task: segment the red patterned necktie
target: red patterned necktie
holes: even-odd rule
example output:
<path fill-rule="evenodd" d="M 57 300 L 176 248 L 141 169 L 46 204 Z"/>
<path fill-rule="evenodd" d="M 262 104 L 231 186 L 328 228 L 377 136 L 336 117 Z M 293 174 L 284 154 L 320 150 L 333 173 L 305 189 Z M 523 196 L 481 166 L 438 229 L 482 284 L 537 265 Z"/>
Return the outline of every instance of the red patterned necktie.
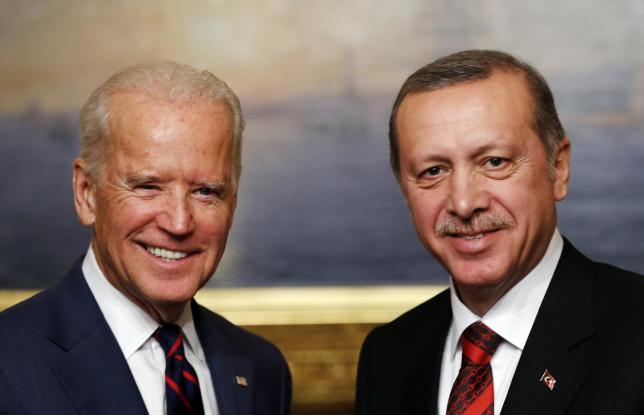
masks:
<path fill-rule="evenodd" d="M 173 324 L 167 324 L 157 329 L 155 333 L 155 337 L 162 347 L 166 355 L 165 385 L 166 387 L 166 415 L 203 415 L 204 412 L 199 385 L 196 372 L 185 357 L 182 332 L 178 326 Z"/>
<path fill-rule="evenodd" d="M 459 373 L 454 383 L 449 397 L 447 415 L 494 415 L 494 393 L 492 373 L 490 361 L 502 338 L 479 320 L 468 327 L 461 336 L 462 362 Z"/>

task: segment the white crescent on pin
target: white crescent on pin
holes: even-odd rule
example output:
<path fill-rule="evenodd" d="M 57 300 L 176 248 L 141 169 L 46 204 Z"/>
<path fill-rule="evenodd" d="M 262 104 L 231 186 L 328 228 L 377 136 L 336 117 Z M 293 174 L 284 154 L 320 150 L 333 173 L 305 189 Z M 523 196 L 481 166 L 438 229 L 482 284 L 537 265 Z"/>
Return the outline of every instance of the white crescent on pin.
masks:
<path fill-rule="evenodd" d="M 542 375 L 540 380 L 548 389 L 552 391 L 554 388 L 556 381 L 556 380 L 552 374 L 546 369 Z"/>

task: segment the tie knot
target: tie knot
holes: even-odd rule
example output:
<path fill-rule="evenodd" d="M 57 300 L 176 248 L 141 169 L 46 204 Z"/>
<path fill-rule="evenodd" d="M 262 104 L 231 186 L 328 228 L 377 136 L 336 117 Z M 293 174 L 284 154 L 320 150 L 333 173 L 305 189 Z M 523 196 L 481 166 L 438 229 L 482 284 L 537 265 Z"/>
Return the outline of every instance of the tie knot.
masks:
<path fill-rule="evenodd" d="M 157 329 L 155 333 L 155 337 L 163 349 L 166 355 L 166 360 L 176 354 L 183 356 L 183 336 L 180 327 L 174 324 L 165 324 Z"/>
<path fill-rule="evenodd" d="M 461 344 L 463 352 L 464 362 L 468 358 L 471 363 L 480 365 L 489 363 L 491 359 L 502 339 L 499 335 L 479 320 L 466 328 L 461 337 Z"/>

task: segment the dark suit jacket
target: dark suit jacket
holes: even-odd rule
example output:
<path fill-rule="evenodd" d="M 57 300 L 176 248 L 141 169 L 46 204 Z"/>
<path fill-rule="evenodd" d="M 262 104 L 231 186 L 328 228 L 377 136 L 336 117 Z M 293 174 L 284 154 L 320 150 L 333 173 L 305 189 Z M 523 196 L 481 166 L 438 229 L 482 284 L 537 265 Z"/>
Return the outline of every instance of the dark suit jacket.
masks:
<path fill-rule="evenodd" d="M 566 240 L 562 255 L 526 343 L 502 410 L 502 415 L 546 414 L 551 415 L 594 414 L 611 415 L 644 414 L 644 277 L 603 264 L 593 262 L 578 252 Z M 358 415 L 394 415 L 437 414 L 437 398 L 443 347 L 452 317 L 449 292 L 445 291 L 386 325 L 373 330 L 365 340 L 359 362 L 356 407 Z M 539 381 L 546 368 L 555 377 L 556 383 L 552 391 Z"/>
<path fill-rule="evenodd" d="M 61 414 L 111 415 L 116 414 L 147 414 L 146 409 L 126 361 L 90 290 L 83 278 L 80 259 L 68 274 L 55 286 L 0 314 L 0 414 L 48 415 Z M 235 326 L 220 316 L 209 311 L 192 301 L 193 315 L 197 332 L 204 349 L 215 388 L 220 415 L 283 415 L 289 413 L 291 386 L 290 373 L 281 353 L 270 343 Z M 247 387 L 238 385 L 235 380 L 237 375 L 247 378 Z"/>

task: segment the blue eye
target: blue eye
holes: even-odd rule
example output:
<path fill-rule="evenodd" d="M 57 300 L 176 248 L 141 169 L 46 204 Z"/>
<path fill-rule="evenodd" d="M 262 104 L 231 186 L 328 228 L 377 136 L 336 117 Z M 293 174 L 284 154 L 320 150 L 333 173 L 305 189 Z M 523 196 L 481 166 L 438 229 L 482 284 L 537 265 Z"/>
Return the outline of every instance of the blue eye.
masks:
<path fill-rule="evenodd" d="M 159 186 L 152 184 L 141 184 L 134 187 L 134 190 L 145 194 L 152 193 L 159 190 Z"/>
<path fill-rule="evenodd" d="M 223 198 L 226 193 L 226 188 L 221 185 L 215 185 L 211 186 L 205 186 L 197 188 L 195 192 L 198 196 L 208 198 Z"/>

